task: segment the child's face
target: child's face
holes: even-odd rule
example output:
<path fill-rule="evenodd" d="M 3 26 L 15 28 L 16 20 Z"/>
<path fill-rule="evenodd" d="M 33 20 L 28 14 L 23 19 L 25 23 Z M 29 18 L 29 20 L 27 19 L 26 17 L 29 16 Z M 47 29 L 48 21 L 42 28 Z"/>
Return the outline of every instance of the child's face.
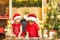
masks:
<path fill-rule="evenodd" d="M 15 22 L 20 23 L 20 20 L 22 19 L 19 18 L 15 20 Z"/>
<path fill-rule="evenodd" d="M 34 23 L 35 22 L 30 20 L 28 21 L 30 25 L 33 25 Z"/>

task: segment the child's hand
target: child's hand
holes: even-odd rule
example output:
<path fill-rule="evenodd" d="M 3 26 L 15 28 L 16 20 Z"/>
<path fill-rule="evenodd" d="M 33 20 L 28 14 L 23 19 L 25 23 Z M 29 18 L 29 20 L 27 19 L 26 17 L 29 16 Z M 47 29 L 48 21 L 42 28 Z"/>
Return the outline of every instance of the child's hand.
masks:
<path fill-rule="evenodd" d="M 20 32 L 18 36 L 19 38 L 22 37 Z"/>
<path fill-rule="evenodd" d="M 20 32 L 18 36 L 20 39 L 22 32 L 22 25 L 20 28 Z"/>
<path fill-rule="evenodd" d="M 20 32 L 18 36 L 20 39 L 20 34 L 21 36 Z"/>
<path fill-rule="evenodd" d="M 27 35 L 25 37 L 27 38 L 29 35 L 27 31 Z"/>
<path fill-rule="evenodd" d="M 19 38 L 23 38 L 24 37 L 19 34 L 18 36 Z"/>
<path fill-rule="evenodd" d="M 27 38 L 29 36 L 24 36 Z"/>

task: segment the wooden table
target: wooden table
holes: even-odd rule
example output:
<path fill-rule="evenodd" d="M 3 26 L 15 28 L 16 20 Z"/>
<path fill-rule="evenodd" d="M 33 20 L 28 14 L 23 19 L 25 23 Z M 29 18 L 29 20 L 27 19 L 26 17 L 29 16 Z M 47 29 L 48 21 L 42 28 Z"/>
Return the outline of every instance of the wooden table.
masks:
<path fill-rule="evenodd" d="M 3 40 L 58 40 L 56 38 L 48 39 L 50 38 L 7 38 Z"/>

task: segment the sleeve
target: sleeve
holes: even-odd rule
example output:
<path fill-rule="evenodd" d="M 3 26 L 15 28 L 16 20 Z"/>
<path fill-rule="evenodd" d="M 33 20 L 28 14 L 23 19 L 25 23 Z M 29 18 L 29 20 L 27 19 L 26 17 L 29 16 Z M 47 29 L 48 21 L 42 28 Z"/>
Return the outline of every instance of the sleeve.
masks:
<path fill-rule="evenodd" d="M 12 24 L 12 28 L 16 25 Z"/>
<path fill-rule="evenodd" d="M 25 30 L 28 31 L 28 28 L 27 25 Z"/>
<path fill-rule="evenodd" d="M 37 23 L 36 26 L 35 26 L 37 31 L 40 30 L 40 29 Z"/>
<path fill-rule="evenodd" d="M 22 24 L 20 28 L 20 33 L 22 33 Z"/>
<path fill-rule="evenodd" d="M 14 24 L 12 24 L 12 32 L 14 35 Z"/>
<path fill-rule="evenodd" d="M 13 30 L 13 23 L 12 25 L 12 32 Z"/>
<path fill-rule="evenodd" d="M 12 24 L 12 31 L 14 34 L 14 24 Z"/>
<path fill-rule="evenodd" d="M 14 34 L 14 26 L 16 25 L 12 24 L 12 31 Z"/>

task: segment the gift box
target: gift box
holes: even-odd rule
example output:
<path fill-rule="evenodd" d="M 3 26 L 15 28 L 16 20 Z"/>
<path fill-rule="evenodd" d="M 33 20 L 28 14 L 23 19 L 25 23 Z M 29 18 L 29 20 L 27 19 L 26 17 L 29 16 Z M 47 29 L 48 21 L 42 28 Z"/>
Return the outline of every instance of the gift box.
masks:
<path fill-rule="evenodd" d="M 0 33 L 4 33 L 4 28 L 1 28 L 0 26 Z"/>

